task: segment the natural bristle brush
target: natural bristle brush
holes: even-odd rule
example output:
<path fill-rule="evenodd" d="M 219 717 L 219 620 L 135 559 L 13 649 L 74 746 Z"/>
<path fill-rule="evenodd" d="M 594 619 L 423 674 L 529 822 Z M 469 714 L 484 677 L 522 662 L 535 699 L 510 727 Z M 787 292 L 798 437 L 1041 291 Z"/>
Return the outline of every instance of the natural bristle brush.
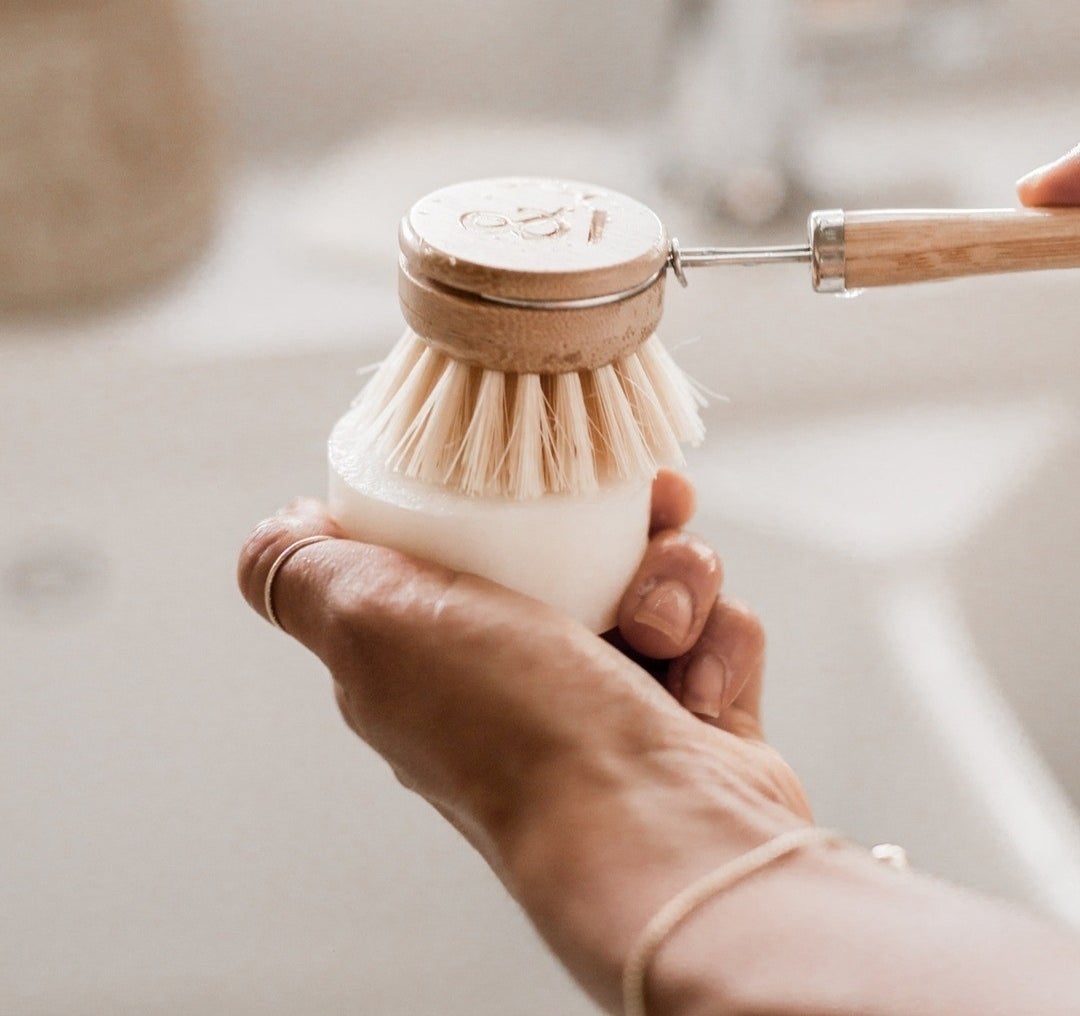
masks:
<path fill-rule="evenodd" d="M 330 436 L 331 509 L 352 537 L 389 546 L 489 578 L 550 603 L 599 632 L 613 625 L 618 601 L 640 560 L 647 538 L 651 478 L 659 465 L 681 463 L 681 444 L 702 441 L 701 396 L 655 335 L 668 268 L 685 285 L 685 270 L 697 265 L 809 262 L 815 290 L 829 292 L 995 272 L 1080 267 L 1080 211 L 948 211 L 814 212 L 804 245 L 757 248 L 681 248 L 649 208 L 621 194 L 591 185 L 549 179 L 505 178 L 454 185 L 424 197 L 406 213 L 400 228 L 399 295 L 407 330 Z"/>

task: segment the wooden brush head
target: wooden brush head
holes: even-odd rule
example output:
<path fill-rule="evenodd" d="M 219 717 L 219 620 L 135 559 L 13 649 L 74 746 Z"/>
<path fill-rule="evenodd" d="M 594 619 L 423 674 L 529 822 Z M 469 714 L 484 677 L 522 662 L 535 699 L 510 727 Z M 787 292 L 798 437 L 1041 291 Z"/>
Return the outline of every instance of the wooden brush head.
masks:
<path fill-rule="evenodd" d="M 400 229 L 399 295 L 404 316 L 411 329 L 431 346 L 460 361 L 507 373 L 553 374 L 596 369 L 633 353 L 655 330 L 661 316 L 664 274 L 669 248 L 666 232 L 656 215 L 644 205 L 620 193 L 584 183 L 529 177 L 511 177 L 475 181 L 446 187 L 419 200 L 403 218 Z M 589 305 L 545 307 L 541 304 L 583 301 Z M 593 302 L 611 296 L 611 302 Z"/>
<path fill-rule="evenodd" d="M 406 215 L 400 228 L 400 297 L 409 330 L 377 368 L 355 403 L 355 441 L 392 472 L 472 496 L 525 500 L 549 494 L 592 495 L 622 481 L 648 482 L 659 465 L 681 462 L 681 441 L 701 441 L 703 394 L 672 360 L 654 332 L 660 316 L 669 245 L 662 224 L 648 208 L 619 193 L 584 184 L 534 178 L 507 178 L 455 185 L 422 198 Z"/>

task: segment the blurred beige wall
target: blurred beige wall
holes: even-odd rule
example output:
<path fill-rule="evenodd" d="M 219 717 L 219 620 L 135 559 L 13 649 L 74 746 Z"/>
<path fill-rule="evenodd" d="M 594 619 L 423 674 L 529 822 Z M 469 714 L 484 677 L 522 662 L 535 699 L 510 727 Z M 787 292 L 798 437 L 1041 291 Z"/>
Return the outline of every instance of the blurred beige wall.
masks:
<path fill-rule="evenodd" d="M 593 115 L 626 118 L 651 105 L 660 63 L 659 43 L 667 15 L 662 5 L 646 0 L 527 3 L 516 0 L 473 0 L 463 7 L 440 0 L 312 0 L 303 4 L 273 0 L 254 5 L 248 0 L 193 0 L 204 28 L 212 66 L 219 76 L 242 143 L 254 151 L 286 152 L 309 149 L 391 120 L 436 113 Z"/>
<path fill-rule="evenodd" d="M 654 112 L 664 102 L 671 22 L 684 4 L 675 0 L 547 0 L 472 0 L 465 6 L 438 0 L 309 0 L 301 5 L 287 0 L 190 0 L 203 31 L 211 64 L 243 149 L 258 154 L 308 151 L 387 122 L 444 111 L 458 115 L 509 114 L 623 121 Z M 1058 80 L 1080 83 L 1080 5 L 1070 0 L 970 0 L 969 10 L 992 26 L 994 49 L 991 65 L 969 82 L 951 80 L 946 87 L 1003 89 Z M 909 0 L 905 4 L 851 0 L 804 0 L 807 11 L 909 7 L 916 18 L 948 4 Z M 908 90 L 918 81 L 927 89 L 944 87 L 931 76 L 911 74 L 910 68 L 897 76 Z M 889 69 L 878 56 L 868 61 L 870 77 L 885 80 Z"/>

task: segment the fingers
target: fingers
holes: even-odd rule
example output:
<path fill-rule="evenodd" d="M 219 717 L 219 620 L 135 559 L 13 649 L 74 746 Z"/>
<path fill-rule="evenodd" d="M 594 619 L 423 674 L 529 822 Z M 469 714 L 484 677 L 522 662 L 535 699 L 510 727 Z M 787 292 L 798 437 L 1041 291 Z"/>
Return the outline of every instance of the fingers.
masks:
<path fill-rule="evenodd" d="M 247 538 L 240 554 L 237 576 L 240 589 L 251 607 L 268 620 L 265 603 L 265 587 L 267 578 L 274 563 L 285 549 L 297 541 L 309 537 L 322 535 L 339 538 L 345 535 L 319 502 L 312 499 L 298 499 L 258 525 Z M 287 622 L 292 619 L 292 598 L 281 599 L 276 595 L 278 588 L 286 582 L 285 574 L 306 569 L 306 562 L 322 555 L 321 544 L 313 544 L 297 551 L 286 567 L 282 566 L 275 578 L 273 604 L 278 620 L 286 630 L 291 630 Z"/>
<path fill-rule="evenodd" d="M 621 602 L 618 617 L 619 632 L 632 652 L 656 660 L 671 659 L 688 651 L 700 633 L 720 586 L 722 571 L 715 553 L 699 539 L 676 532 L 693 516 L 696 499 L 693 486 L 684 476 L 669 469 L 661 469 L 653 481 L 649 547 Z"/>
<path fill-rule="evenodd" d="M 238 583 L 248 603 L 265 618 L 265 586 L 270 570 L 282 552 L 296 541 L 312 535 L 328 535 L 336 539 L 304 546 L 291 555 L 275 574 L 272 591 L 273 608 L 282 628 L 329 662 L 329 657 L 350 640 L 341 638 L 343 623 L 355 634 L 366 618 L 377 624 L 375 614 L 411 599 L 433 605 L 454 576 L 450 571 L 386 549 L 352 542 L 318 501 L 298 500 L 257 526 L 243 546 L 238 565 Z"/>
<path fill-rule="evenodd" d="M 761 702 L 765 649 L 764 629 L 755 615 L 740 603 L 721 598 L 712 610 L 700 639 L 692 651 L 672 664 L 667 677 L 667 688 L 685 707 L 711 725 L 742 740 L 746 754 L 740 756 L 749 764 L 744 775 L 764 793 L 808 821 L 814 819 L 804 791 L 798 779 L 776 750 L 765 742 L 761 722 Z"/>
<path fill-rule="evenodd" d="M 722 579 L 722 566 L 714 551 L 699 538 L 674 530 L 668 530 L 652 536 L 643 559 L 620 604 L 618 615 L 619 632 L 633 650 L 653 659 L 672 659 L 688 652 L 702 633 L 718 593 Z"/>
<path fill-rule="evenodd" d="M 711 609 L 700 637 L 692 649 L 672 664 L 667 679 L 668 690 L 689 710 L 712 721 L 724 720 L 719 725 L 741 736 L 760 738 L 760 703 L 765 650 L 764 632 L 760 622 L 748 608 L 732 600 L 721 597 Z"/>
<path fill-rule="evenodd" d="M 1080 206 L 1080 144 L 1071 151 L 1057 160 L 1034 170 L 1018 181 L 1017 189 L 1021 202 L 1027 206 Z"/>
<path fill-rule="evenodd" d="M 696 506 L 696 496 L 693 486 L 686 477 L 669 469 L 661 469 L 653 481 L 650 532 L 654 533 L 666 529 L 678 529 L 687 524 L 693 516 Z"/>

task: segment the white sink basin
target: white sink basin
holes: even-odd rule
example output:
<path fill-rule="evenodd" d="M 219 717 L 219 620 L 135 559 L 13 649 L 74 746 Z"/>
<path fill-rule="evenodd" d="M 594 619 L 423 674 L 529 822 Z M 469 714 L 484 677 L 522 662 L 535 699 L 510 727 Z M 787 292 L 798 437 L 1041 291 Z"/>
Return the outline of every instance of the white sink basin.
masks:
<path fill-rule="evenodd" d="M 728 579 L 738 593 L 743 574 L 773 636 L 772 701 L 784 696 L 772 715 L 774 735 L 810 786 L 823 820 L 877 839 L 889 828 L 923 864 L 952 879 L 1030 902 L 1080 925 L 1080 825 L 1060 765 L 1076 752 L 1040 716 L 1057 716 L 1078 701 L 1063 652 L 1074 637 L 1071 624 L 1056 630 L 1048 617 L 1037 628 L 1043 672 L 1030 683 L 1014 668 L 996 672 L 995 640 L 986 645 L 965 619 L 970 605 L 990 632 L 1013 632 L 1008 598 L 987 601 L 983 589 L 1010 590 L 1009 574 L 972 560 L 971 575 L 958 574 L 958 560 L 986 542 L 988 531 L 996 547 L 1009 546 L 1008 536 L 995 532 L 997 517 L 1023 492 L 1039 505 L 1042 469 L 1075 438 L 1069 405 L 1049 398 L 1001 403 L 954 401 L 731 427 L 732 433 L 695 457 L 706 532 L 723 549 L 748 532 L 762 543 L 745 566 Z M 1013 710 L 1011 697 L 1029 698 L 1034 686 L 1042 695 L 1039 709 Z M 1031 581 L 1031 600 L 1047 594 Z"/>

